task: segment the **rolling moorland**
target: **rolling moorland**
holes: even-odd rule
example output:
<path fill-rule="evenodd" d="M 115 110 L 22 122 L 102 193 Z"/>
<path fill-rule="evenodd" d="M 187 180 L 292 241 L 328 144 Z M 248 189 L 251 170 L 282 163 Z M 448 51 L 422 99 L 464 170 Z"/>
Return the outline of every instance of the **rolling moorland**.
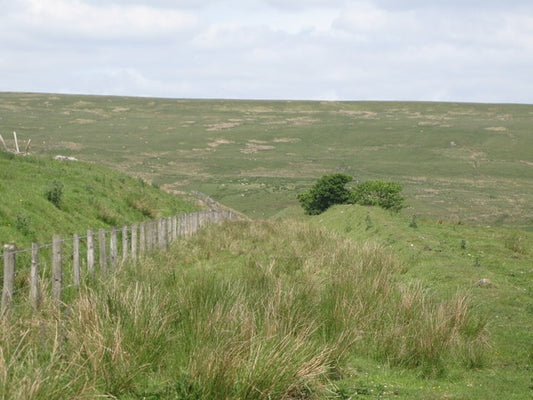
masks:
<path fill-rule="evenodd" d="M 379 399 L 527 399 L 533 394 L 533 242 L 530 232 L 533 226 L 532 106 L 476 104 L 183 100 L 0 93 L 0 132 L 7 140 L 15 129 L 21 141 L 32 139 L 30 158 L 1 155 L 2 235 L 10 240 L 44 240 L 72 220 L 81 220 L 82 229 L 190 210 L 196 206 L 159 192 L 157 186 L 175 194 L 197 189 L 256 219 L 214 226 L 172 248 L 168 254 L 158 254 L 122 269 L 112 281 L 97 281 L 81 289 L 66 320 L 47 304 L 39 314 L 20 308 L 14 325 L 2 319 L 0 365 L 2 398 L 96 398 L 101 395 L 123 399 L 281 398 Z M 295 198 L 323 174 L 342 171 L 359 180 L 387 179 L 402 183 L 408 206 L 398 215 L 372 207 L 336 206 L 319 216 L 305 217 Z M 43 197 L 54 180 L 64 183 L 64 206 L 61 212 Z M 58 153 L 89 162 L 60 163 L 49 159 Z M 128 173 L 123 175 L 101 166 Z"/>
<path fill-rule="evenodd" d="M 273 217 L 280 213 L 286 215 L 296 204 L 296 194 L 305 190 L 321 175 L 337 172 L 349 174 L 357 180 L 386 179 L 401 183 L 410 205 L 403 213 L 482 225 L 519 227 L 532 230 L 533 172 L 531 121 L 533 117 L 533 106 L 527 105 L 380 102 L 328 102 L 189 100 L 3 93 L 0 97 L 0 130 L 4 138 L 16 130 L 21 140 L 32 139 L 31 150 L 34 155 L 54 156 L 60 154 L 108 166 L 172 191 L 198 190 L 252 217 Z"/>

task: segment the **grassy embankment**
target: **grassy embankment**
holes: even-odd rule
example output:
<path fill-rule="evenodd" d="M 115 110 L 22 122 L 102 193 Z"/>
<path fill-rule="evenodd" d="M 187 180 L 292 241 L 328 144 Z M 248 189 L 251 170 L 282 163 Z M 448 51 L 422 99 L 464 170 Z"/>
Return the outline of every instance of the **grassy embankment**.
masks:
<path fill-rule="evenodd" d="M 529 233 L 519 229 L 471 226 L 461 223 L 452 223 L 424 218 L 415 218 L 392 214 L 378 208 L 354 206 L 338 206 L 322 215 L 312 218 L 313 223 L 339 233 L 357 242 L 372 241 L 384 246 L 394 253 L 405 266 L 401 281 L 405 283 L 419 281 L 424 291 L 436 298 L 444 299 L 457 293 L 467 294 L 473 308 L 485 319 L 490 348 L 485 350 L 489 361 L 483 368 L 455 376 L 453 372 L 447 379 L 417 383 L 426 391 L 420 398 L 489 399 L 527 399 L 533 394 L 533 383 L 531 371 L 533 359 L 533 239 Z M 364 370 L 377 385 L 397 382 L 400 386 L 409 385 L 396 370 L 384 372 L 379 365 L 372 367 L 364 363 Z"/>
<path fill-rule="evenodd" d="M 57 234 L 65 237 L 74 233 L 83 234 L 89 229 L 105 228 L 113 226 L 117 227 L 139 221 L 193 211 L 196 206 L 181 199 L 163 192 L 142 181 L 98 165 L 72 161 L 67 162 L 35 157 L 22 157 L 0 151 L 0 244 L 15 243 L 19 249 L 30 247 L 31 242 L 51 243 L 52 235 Z M 52 195 L 52 202 L 47 195 L 59 187 L 61 194 Z"/>
<path fill-rule="evenodd" d="M 424 398 L 428 391 L 419 389 L 431 379 L 437 382 L 452 373 L 457 381 L 474 369 L 486 367 L 489 361 L 485 318 L 472 311 L 466 296 L 456 295 L 437 301 L 418 283 L 401 281 L 405 266 L 387 250 L 376 244 L 359 244 L 306 223 L 288 222 L 238 222 L 210 228 L 172 248 L 170 252 L 145 260 L 141 264 L 124 266 L 116 276 L 81 289 L 79 297 L 69 307 L 67 316 L 60 317 L 50 303 L 38 314 L 16 309 L 17 318 L 3 319 L 0 332 L 3 345 L 0 355 L 0 390 L 3 398 L 19 399 L 66 398 L 95 398 L 102 395 L 123 399 L 237 399 L 356 398 L 363 395 L 397 398 Z M 363 362 L 367 365 L 381 365 L 398 373 L 388 384 L 369 384 L 368 372 L 360 369 Z"/>

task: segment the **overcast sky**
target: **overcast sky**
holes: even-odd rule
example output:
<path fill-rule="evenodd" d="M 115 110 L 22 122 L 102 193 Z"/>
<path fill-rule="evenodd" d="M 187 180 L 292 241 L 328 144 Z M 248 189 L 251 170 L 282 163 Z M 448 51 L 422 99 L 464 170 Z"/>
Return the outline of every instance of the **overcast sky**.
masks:
<path fill-rule="evenodd" d="M 456 101 L 533 103 L 533 0 L 169 0 L 0 0 L 0 91 L 17 91 L 192 98 Z"/>

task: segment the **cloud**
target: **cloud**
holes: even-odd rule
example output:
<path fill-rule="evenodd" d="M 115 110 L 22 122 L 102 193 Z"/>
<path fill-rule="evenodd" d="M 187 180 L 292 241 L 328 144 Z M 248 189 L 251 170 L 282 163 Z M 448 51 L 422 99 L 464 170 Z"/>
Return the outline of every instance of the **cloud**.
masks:
<path fill-rule="evenodd" d="M 0 63 L 0 90 L 51 91 L 181 97 L 340 99 L 378 100 L 383 99 L 494 101 L 533 102 L 530 71 L 533 67 L 533 4 L 528 0 L 495 1 L 461 0 L 440 1 L 428 0 L 165 0 L 0 0 L 0 43 L 3 53 Z"/>
<path fill-rule="evenodd" d="M 119 4 L 103 5 L 77 0 L 23 0 L 19 9 L 12 13 L 11 28 L 22 26 L 29 33 L 38 33 L 47 37 L 55 36 L 56 38 L 60 35 L 65 39 L 69 37 L 99 40 L 158 37 L 193 28 L 198 22 L 197 17 L 189 11 L 162 9 L 140 4 Z"/>

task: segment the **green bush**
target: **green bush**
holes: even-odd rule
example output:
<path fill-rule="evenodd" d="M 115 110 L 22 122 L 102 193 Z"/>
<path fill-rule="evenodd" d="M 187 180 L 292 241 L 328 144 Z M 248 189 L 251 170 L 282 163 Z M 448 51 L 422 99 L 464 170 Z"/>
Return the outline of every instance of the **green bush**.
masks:
<path fill-rule="evenodd" d="M 347 203 L 350 198 L 350 191 L 344 186 L 353 179 L 351 176 L 338 173 L 339 174 L 326 175 L 319 179 L 309 191 L 298 195 L 298 199 L 307 214 L 314 215 L 320 214 L 326 210 L 331 206 L 335 204 L 342 204 Z"/>
<path fill-rule="evenodd" d="M 373 180 L 360 183 L 352 190 L 350 202 L 362 205 L 377 206 L 394 211 L 398 211 L 404 207 L 403 201 L 404 203 L 405 198 L 401 196 L 402 186 L 397 183 L 380 180 Z"/>
<path fill-rule="evenodd" d="M 45 193 L 47 200 L 54 204 L 59 210 L 61 207 L 63 192 L 63 186 L 62 182 L 55 180 L 54 180 Z"/>
<path fill-rule="evenodd" d="M 377 206 L 394 211 L 398 211 L 405 207 L 404 202 L 405 198 L 400 195 L 403 186 L 397 183 L 380 180 L 367 181 L 357 184 L 353 190 L 350 190 L 344 186 L 353 180 L 352 176 L 342 174 L 333 174 L 331 175 L 326 175 L 319 179 L 309 191 L 298 195 L 298 199 L 307 214 L 314 215 L 320 214 L 335 204 L 345 204 L 347 203 L 371 206 Z"/>

